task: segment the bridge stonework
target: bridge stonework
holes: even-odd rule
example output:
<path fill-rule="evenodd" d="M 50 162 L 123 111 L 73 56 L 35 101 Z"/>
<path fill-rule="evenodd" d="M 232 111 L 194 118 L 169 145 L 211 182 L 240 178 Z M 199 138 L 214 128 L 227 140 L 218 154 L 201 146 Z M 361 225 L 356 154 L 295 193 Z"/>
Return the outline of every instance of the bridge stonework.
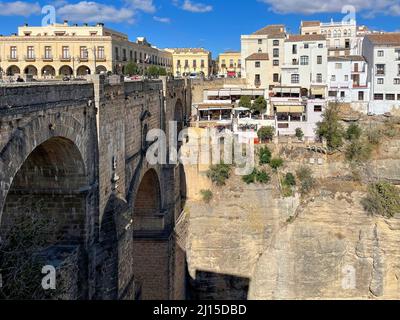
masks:
<path fill-rule="evenodd" d="M 18 84 L 0 87 L 0 234 L 3 240 L 21 226 L 23 221 L 45 221 L 40 225 L 29 224 L 41 238 L 33 254 L 43 257 L 46 262 L 58 261 L 56 267 L 63 282 L 63 290 L 54 298 L 74 299 L 185 299 L 185 261 L 184 248 L 180 248 L 174 233 L 175 224 L 182 212 L 185 198 L 184 169 L 178 165 L 150 165 L 145 158 L 149 144 L 144 137 L 153 129 L 168 131 L 170 121 L 176 120 L 178 128 L 182 129 L 190 112 L 191 100 L 190 83 L 184 80 L 165 79 L 150 81 L 125 82 L 119 77 L 106 77 L 97 75 L 87 82 Z"/>

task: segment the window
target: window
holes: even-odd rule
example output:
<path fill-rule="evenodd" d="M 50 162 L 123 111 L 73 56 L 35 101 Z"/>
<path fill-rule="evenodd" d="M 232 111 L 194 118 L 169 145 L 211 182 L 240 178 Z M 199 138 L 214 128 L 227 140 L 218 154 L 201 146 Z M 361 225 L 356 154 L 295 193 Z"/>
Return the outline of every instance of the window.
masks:
<path fill-rule="evenodd" d="M 345 81 L 349 81 L 349 76 L 347 75 L 345 75 L 344 79 L 345 77 Z"/>
<path fill-rule="evenodd" d="M 17 48 L 16 46 L 12 46 L 11 48 L 10 46 L 10 58 L 13 59 L 17 59 Z"/>
<path fill-rule="evenodd" d="M 400 77 L 400 63 L 398 66 L 398 74 Z"/>
<path fill-rule="evenodd" d="M 386 94 L 386 100 L 392 100 L 390 101 L 395 100 L 395 94 Z"/>
<path fill-rule="evenodd" d="M 275 48 L 274 50 L 273 48 L 273 57 L 279 57 L 279 49 Z"/>
<path fill-rule="evenodd" d="M 127 53 L 126 49 L 123 49 L 123 61 L 127 61 Z"/>
<path fill-rule="evenodd" d="M 346 39 L 345 42 L 345 49 L 350 49 L 351 45 L 350 47 L 350 39 Z"/>
<path fill-rule="evenodd" d="M 256 68 L 260 68 L 261 64 L 260 61 L 256 61 L 255 64 L 255 66 Z"/>
<path fill-rule="evenodd" d="M 62 56 L 64 59 L 68 59 L 70 58 L 69 47 L 67 46 L 63 46 L 62 49 Z M 118 52 L 118 48 L 116 48 L 117 54 Z"/>
<path fill-rule="evenodd" d="M 105 57 L 105 48 L 103 46 L 99 46 L 97 49 L 97 57 L 100 59 L 104 59 Z M 134 57 L 131 57 L 131 61 L 133 58 Z"/>
<path fill-rule="evenodd" d="M 177 60 L 177 67 L 180 68 L 181 66 L 181 60 Z"/>
<path fill-rule="evenodd" d="M 309 48 L 309 44 L 304 44 L 304 48 L 307 49 Z"/>
<path fill-rule="evenodd" d="M 316 78 L 316 82 L 318 83 L 322 83 L 322 74 L 321 73 L 317 73 Z"/>
<path fill-rule="evenodd" d="M 52 57 L 52 48 L 49 46 L 45 46 L 44 58 L 47 59 L 51 59 Z"/>
<path fill-rule="evenodd" d="M 360 101 L 364 101 L 364 91 L 359 91 L 358 94 L 358 100 Z"/>
<path fill-rule="evenodd" d="M 342 91 L 340 93 L 341 98 L 345 98 L 345 93 L 346 92 Z"/>
<path fill-rule="evenodd" d="M 134 51 L 130 50 L 130 61 L 133 61 L 133 52 Z"/>
<path fill-rule="evenodd" d="M 336 81 L 336 75 L 332 75 L 331 77 L 331 81 Z"/>
<path fill-rule="evenodd" d="M 279 60 L 273 60 L 273 66 L 279 66 Z"/>
<path fill-rule="evenodd" d="M 317 56 L 317 64 L 322 64 L 322 56 Z"/>
<path fill-rule="evenodd" d="M 298 84 L 300 79 L 299 76 L 299 74 L 292 74 L 291 77 L 291 83 L 294 84 Z"/>
<path fill-rule="evenodd" d="M 80 49 L 80 58 L 83 59 L 88 59 L 88 51 L 86 46 L 81 46 Z"/>
<path fill-rule="evenodd" d="M 300 65 L 308 65 L 309 63 L 309 57 L 307 56 L 301 56 L 300 59 Z"/>
<path fill-rule="evenodd" d="M 314 108 L 314 112 L 322 112 L 322 106 L 320 105 L 315 105 Z"/>
<path fill-rule="evenodd" d="M 263 40 L 262 39 L 258 39 L 258 43 L 259 45 L 263 43 Z"/>
<path fill-rule="evenodd" d="M 384 57 L 384 51 L 382 50 L 378 50 L 378 54 L 377 52 L 378 56 L 379 57 Z"/>
<path fill-rule="evenodd" d="M 377 78 L 377 84 L 382 85 L 384 84 L 384 78 Z"/>
<path fill-rule="evenodd" d="M 273 40 L 273 46 L 279 46 L 279 40 Z"/>
<path fill-rule="evenodd" d="M 297 54 L 297 45 L 293 44 L 295 45 L 292 45 L 292 54 Z"/>
<path fill-rule="evenodd" d="M 185 60 L 185 68 L 189 68 L 189 60 Z"/>
<path fill-rule="evenodd" d="M 279 74 L 275 73 L 273 75 L 273 82 L 279 82 Z"/>
<path fill-rule="evenodd" d="M 318 46 L 318 48 L 323 48 L 324 47 L 323 43 L 319 43 Z"/>
<path fill-rule="evenodd" d="M 262 53 L 262 49 L 260 48 L 259 47 L 258 53 Z"/>
<path fill-rule="evenodd" d="M 27 58 L 30 59 L 34 59 L 34 47 L 32 46 L 28 46 L 27 49 Z"/>
<path fill-rule="evenodd" d="M 400 85 L 400 78 L 395 78 L 394 81 L 395 86 L 396 85 Z"/>
<path fill-rule="evenodd" d="M 385 64 L 377 64 L 376 67 L 376 74 L 379 75 L 385 75 Z"/>
<path fill-rule="evenodd" d="M 329 97 L 337 97 L 337 91 L 329 91 L 328 93 Z"/>
<path fill-rule="evenodd" d="M 255 84 L 261 84 L 261 78 L 259 74 L 256 74 L 255 77 Z"/>
<path fill-rule="evenodd" d="M 195 60 L 193 60 L 193 68 L 196 69 L 197 67 L 197 61 Z"/>
<path fill-rule="evenodd" d="M 234 66 L 234 60 L 232 59 L 230 59 L 230 68 L 233 68 Z"/>
<path fill-rule="evenodd" d="M 335 69 L 342 69 L 342 63 L 335 63 Z"/>
<path fill-rule="evenodd" d="M 397 100 L 400 100 L 400 94 L 397 94 Z"/>
<path fill-rule="evenodd" d="M 201 61 L 201 68 L 205 68 L 205 61 L 203 58 Z"/>
<path fill-rule="evenodd" d="M 384 95 L 382 94 L 376 93 L 378 94 L 374 94 L 374 100 L 384 100 Z"/>

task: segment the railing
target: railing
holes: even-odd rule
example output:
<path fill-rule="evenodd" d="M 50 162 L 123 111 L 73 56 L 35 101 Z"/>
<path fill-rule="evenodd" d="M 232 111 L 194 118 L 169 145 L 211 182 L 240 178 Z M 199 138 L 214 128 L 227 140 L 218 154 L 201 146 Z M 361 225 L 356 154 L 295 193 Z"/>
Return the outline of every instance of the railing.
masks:
<path fill-rule="evenodd" d="M 53 61 L 53 56 L 51 55 L 44 55 L 43 57 L 42 55 L 42 60 L 45 61 L 49 61 L 49 62 Z"/>
<path fill-rule="evenodd" d="M 35 55 L 25 55 L 24 58 L 24 60 L 28 62 L 32 62 L 36 60 Z"/>
<path fill-rule="evenodd" d="M 8 55 L 7 58 L 8 61 L 18 61 L 19 60 L 17 56 L 14 56 Z"/>
<path fill-rule="evenodd" d="M 63 62 L 67 61 L 71 61 L 71 56 L 67 56 L 61 55 L 60 57 L 60 61 L 65 61 Z"/>

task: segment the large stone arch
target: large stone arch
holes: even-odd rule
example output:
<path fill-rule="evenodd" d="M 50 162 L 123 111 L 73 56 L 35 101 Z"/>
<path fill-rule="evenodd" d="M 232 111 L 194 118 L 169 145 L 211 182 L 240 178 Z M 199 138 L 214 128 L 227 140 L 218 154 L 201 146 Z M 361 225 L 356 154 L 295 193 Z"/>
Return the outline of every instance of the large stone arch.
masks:
<path fill-rule="evenodd" d="M 38 74 L 38 71 L 36 67 L 33 65 L 30 65 L 26 66 L 24 70 L 24 74 L 35 76 L 39 75 Z"/>
<path fill-rule="evenodd" d="M 13 76 L 17 74 L 20 74 L 21 72 L 19 67 L 15 65 L 12 65 L 7 68 L 6 73 L 9 76 Z"/>
<path fill-rule="evenodd" d="M 44 77 L 52 77 L 56 76 L 56 71 L 54 67 L 50 65 L 47 65 L 43 67 L 41 71 L 41 75 Z"/>
<path fill-rule="evenodd" d="M 107 72 L 107 68 L 105 66 L 101 65 L 100 65 L 96 67 L 96 73 L 99 74 L 106 74 Z"/>
<path fill-rule="evenodd" d="M 4 269 L 3 278 L 6 285 L 3 289 L 3 293 L 13 299 L 86 299 L 88 295 L 88 269 L 86 247 L 87 193 L 84 191 L 88 185 L 89 179 L 81 152 L 72 140 L 55 135 L 37 144 L 26 157 L 13 178 L 5 199 L 1 216 L 0 229 L 3 240 L 3 249 L 0 255 Z M 56 291 L 46 291 L 41 287 L 42 275 L 41 271 L 44 266 L 55 267 L 57 276 Z M 26 286 L 23 291 L 19 290 L 22 282 Z M 12 269 L 14 264 L 21 264 L 20 268 Z"/>
<path fill-rule="evenodd" d="M 77 68 L 77 76 L 84 76 L 89 75 L 91 74 L 91 70 L 88 66 L 82 65 Z"/>
<path fill-rule="evenodd" d="M 61 67 L 60 67 L 59 71 L 59 75 L 62 76 L 72 76 L 73 74 L 73 70 L 70 66 L 66 65 L 65 65 Z"/>

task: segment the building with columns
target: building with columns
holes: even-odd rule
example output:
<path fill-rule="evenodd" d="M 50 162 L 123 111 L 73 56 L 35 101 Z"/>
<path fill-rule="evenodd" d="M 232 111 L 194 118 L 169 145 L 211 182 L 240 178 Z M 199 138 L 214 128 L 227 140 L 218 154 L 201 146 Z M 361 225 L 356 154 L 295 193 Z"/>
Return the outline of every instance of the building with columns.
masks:
<path fill-rule="evenodd" d="M 110 72 L 115 73 L 123 73 L 125 65 L 132 61 L 138 63 L 140 68 L 145 69 L 152 65 L 163 67 L 170 71 L 172 67 L 172 56 L 169 52 L 155 48 L 148 43 L 145 38 L 138 38 L 136 42 L 129 41 L 127 35 L 107 28 L 101 23 L 92 26 L 87 24 L 81 25 L 69 25 L 67 21 L 62 24 L 55 24 L 43 27 L 26 25 L 18 28 L 18 33 L 8 36 L 0 36 L 0 73 L 3 77 L 21 75 L 30 75 L 36 78 L 51 78 L 69 76 L 84 76 L 89 74 Z"/>

